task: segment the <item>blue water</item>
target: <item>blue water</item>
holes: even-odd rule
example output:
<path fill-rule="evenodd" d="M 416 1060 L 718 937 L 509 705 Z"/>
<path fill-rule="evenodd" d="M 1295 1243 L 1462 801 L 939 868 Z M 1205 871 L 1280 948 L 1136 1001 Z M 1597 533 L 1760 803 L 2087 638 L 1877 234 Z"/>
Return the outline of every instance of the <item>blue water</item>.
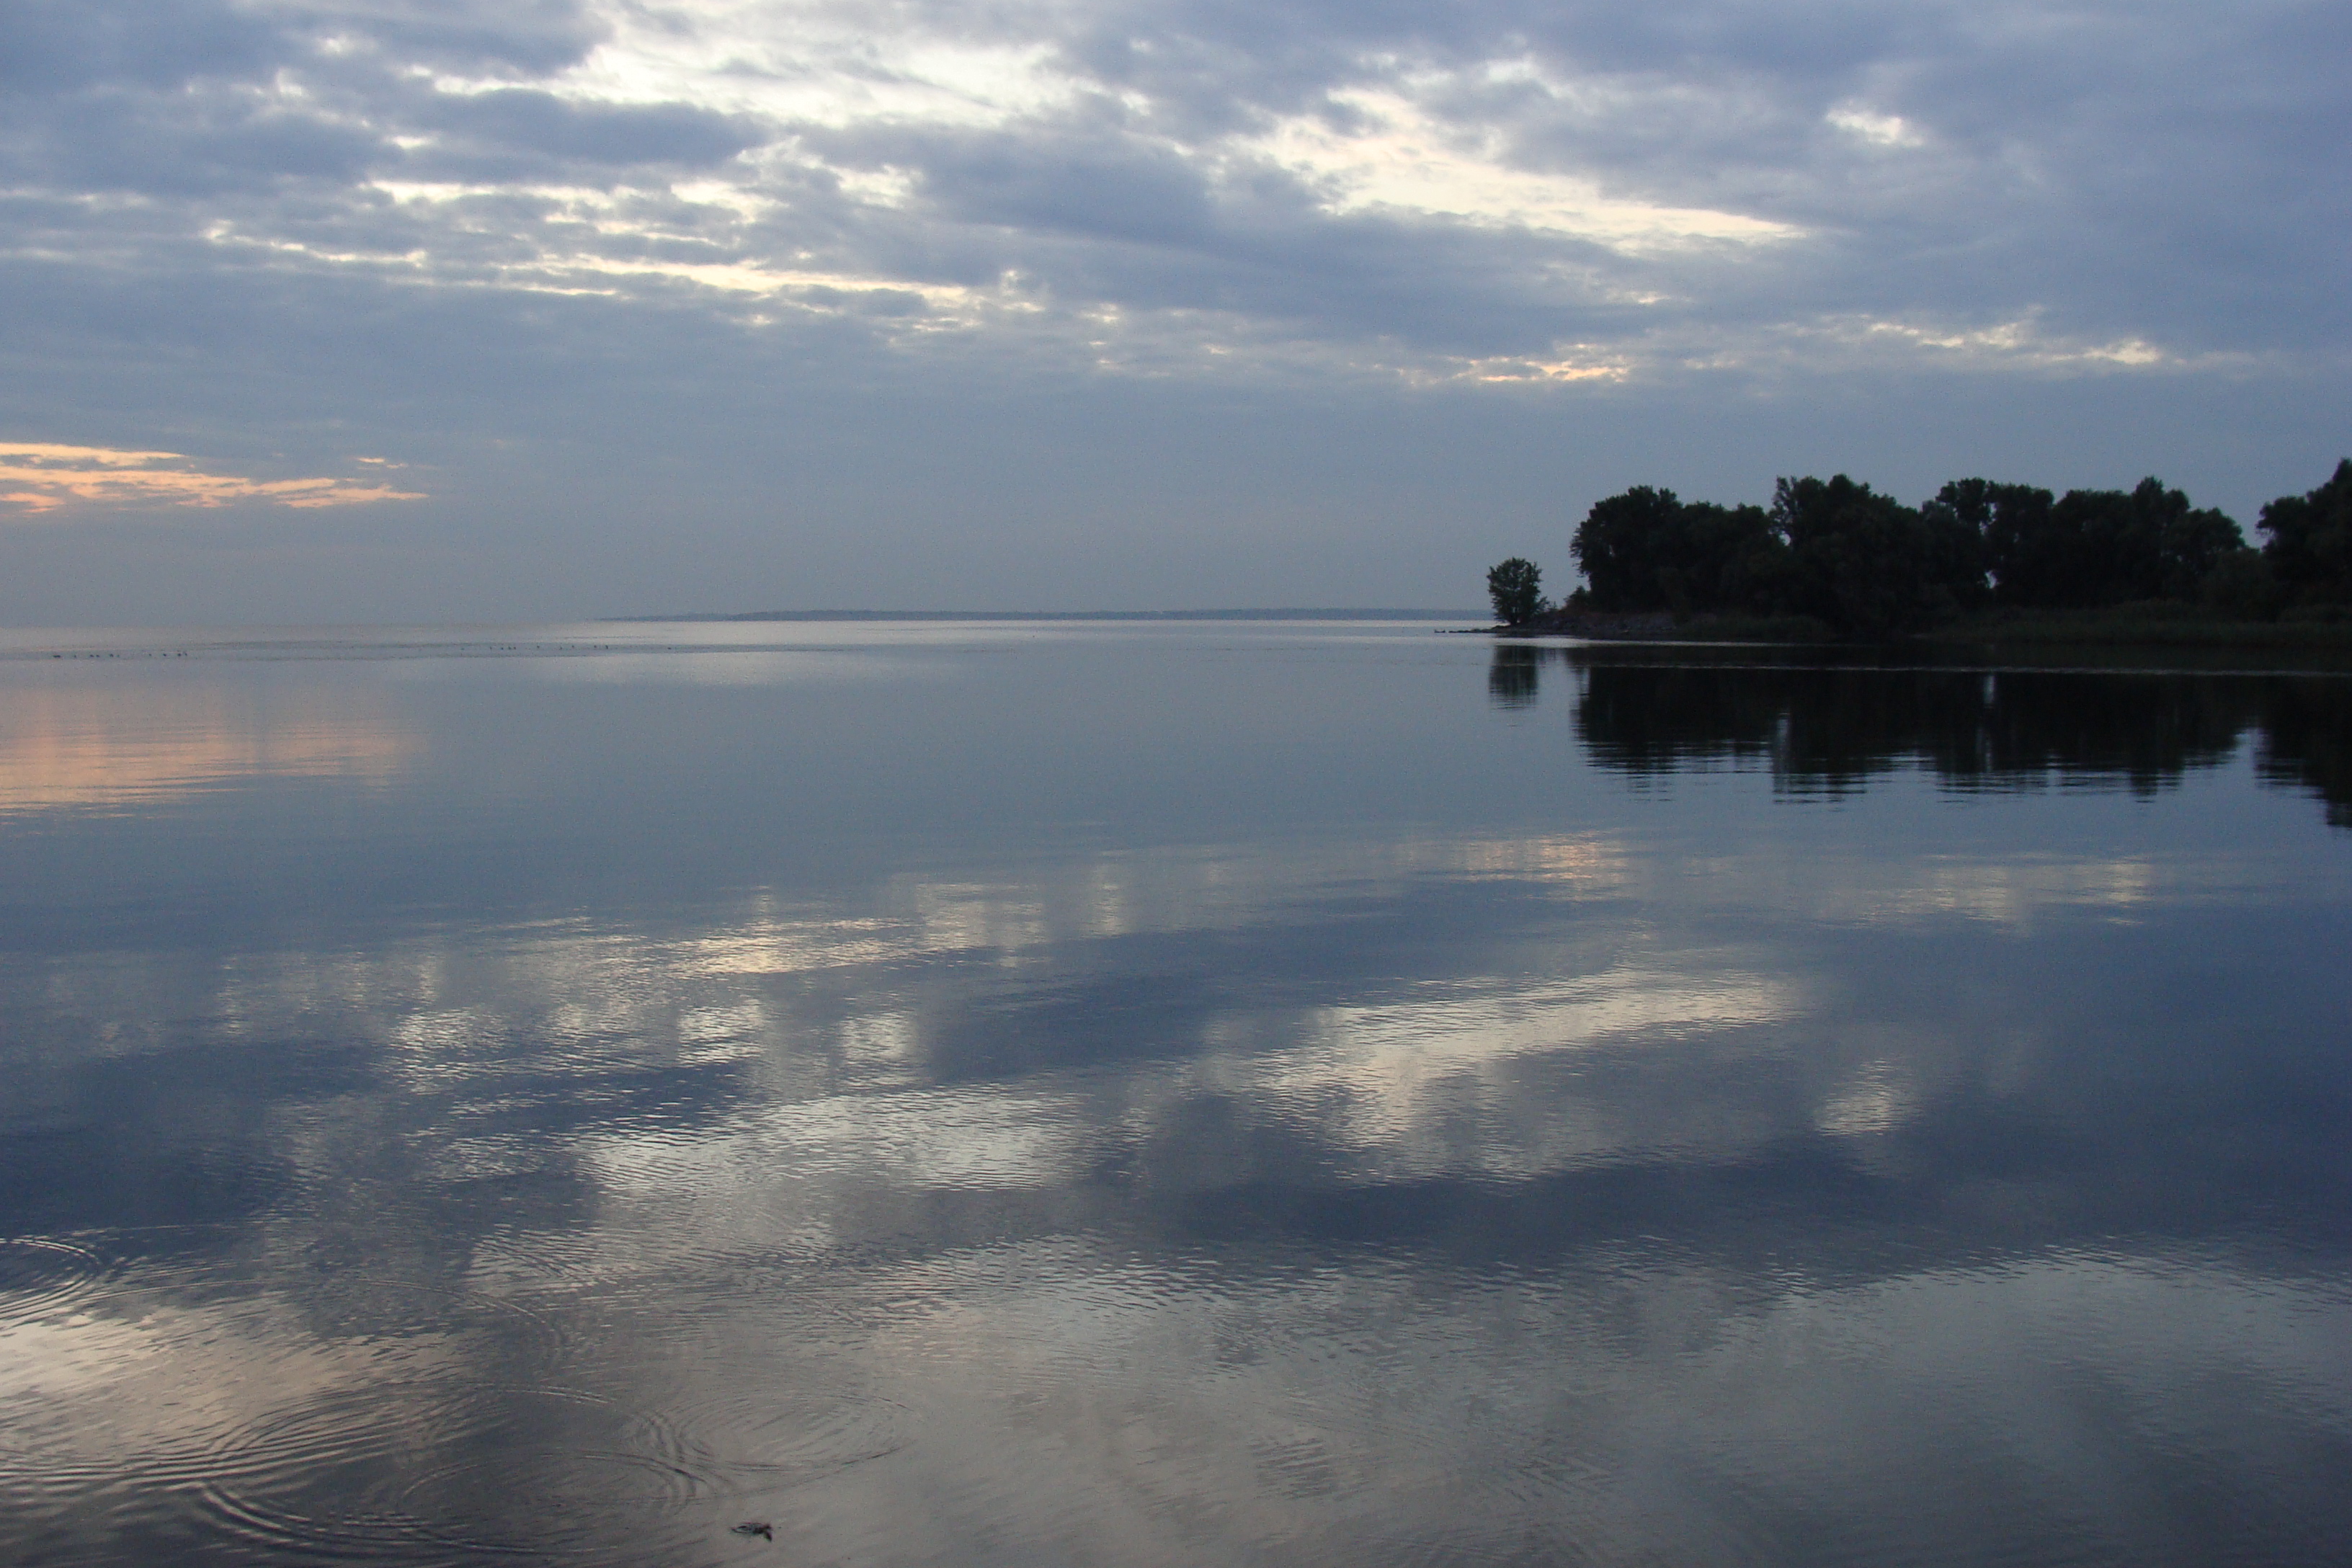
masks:
<path fill-rule="evenodd" d="M 0 1551 L 13 1563 L 2327 1563 L 2352 1552 L 2352 684 L 2344 675 L 2035 668 L 1788 651 L 1506 646 L 1417 625 L 889 623 L 0 635 Z"/>

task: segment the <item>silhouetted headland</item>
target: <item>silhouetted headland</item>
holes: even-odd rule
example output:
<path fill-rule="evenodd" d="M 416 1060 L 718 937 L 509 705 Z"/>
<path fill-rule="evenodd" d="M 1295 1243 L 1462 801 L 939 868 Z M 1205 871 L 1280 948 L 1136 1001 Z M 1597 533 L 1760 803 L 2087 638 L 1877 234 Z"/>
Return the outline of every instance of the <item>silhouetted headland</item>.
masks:
<path fill-rule="evenodd" d="M 1780 479 L 1769 507 L 1681 500 L 1672 490 L 1641 486 L 1594 503 L 1570 545 L 1585 583 L 1556 606 L 1542 597 L 1540 567 L 1521 556 L 1497 563 L 1486 578 L 1499 632 L 1618 640 L 1654 639 L 1880 642 L 1927 637 L 1967 643 L 2130 644 L 2284 648 L 2352 647 L 2352 458 L 2313 491 L 2282 496 L 2261 508 L 2256 548 L 2234 520 L 2149 477 L 2129 490 L 2051 490 L 1977 478 L 1952 481 L 1916 508 L 1844 476 Z"/>

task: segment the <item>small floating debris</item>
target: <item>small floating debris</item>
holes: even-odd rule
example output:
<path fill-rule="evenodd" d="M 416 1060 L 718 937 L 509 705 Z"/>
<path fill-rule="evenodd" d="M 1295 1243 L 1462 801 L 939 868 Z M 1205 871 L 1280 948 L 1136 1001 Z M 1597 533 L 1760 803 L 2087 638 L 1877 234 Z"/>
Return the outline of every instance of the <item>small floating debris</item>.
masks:
<path fill-rule="evenodd" d="M 748 1537 L 756 1537 L 773 1542 L 773 1527 L 769 1521 L 748 1521 L 732 1526 L 732 1533 Z"/>

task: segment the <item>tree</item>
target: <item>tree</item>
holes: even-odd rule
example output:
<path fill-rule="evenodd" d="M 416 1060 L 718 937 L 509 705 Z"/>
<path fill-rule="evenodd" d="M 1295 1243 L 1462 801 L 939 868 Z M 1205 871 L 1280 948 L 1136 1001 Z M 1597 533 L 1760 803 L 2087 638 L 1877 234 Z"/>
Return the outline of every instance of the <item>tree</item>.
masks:
<path fill-rule="evenodd" d="M 1938 576 L 1945 564 L 1933 531 L 1922 513 L 1841 474 L 1827 480 L 1812 478 L 1780 479 L 1769 516 L 1788 547 L 1789 608 L 1825 622 L 1841 632 L 1874 637 L 1914 630 L 1948 615 L 1957 607 L 1956 584 Z"/>
<path fill-rule="evenodd" d="M 2055 500 L 2046 489 L 1970 479 L 1948 484 L 1927 509 L 1931 516 L 1941 508 L 1978 530 L 1994 600 L 2003 605 L 2041 608 L 2084 608 L 2158 598 L 2196 600 L 2215 569 L 2244 547 L 2238 523 L 2215 509 L 2192 509 L 2186 494 L 2149 477 L 2130 491 L 2074 489 Z"/>
<path fill-rule="evenodd" d="M 2326 484 L 2305 495 L 2282 497 L 2262 507 L 2258 527 L 2268 538 L 2262 551 L 2276 580 L 2294 603 L 2316 605 L 2352 603 L 2352 459 L 2344 459 Z"/>
<path fill-rule="evenodd" d="M 2352 458 L 2320 489 L 2263 509 L 2271 542 L 2261 558 L 2247 549 L 2236 521 L 2150 477 L 2129 490 L 2075 490 L 2055 499 L 2048 489 L 1978 479 L 1954 480 L 1916 510 L 1845 476 L 1780 479 L 1770 509 L 1682 501 L 1672 490 L 1639 486 L 1593 503 L 1571 545 L 1589 585 L 1571 602 L 1607 611 L 1809 616 L 1844 635 L 1876 638 L 1916 630 L 1985 605 L 2073 610 L 2163 598 L 2252 616 L 2289 593 L 2306 603 L 2352 602 Z"/>
<path fill-rule="evenodd" d="M 1679 528 L 1682 508 L 1674 491 L 1643 486 L 1596 501 L 1576 531 L 1570 549 L 1587 582 L 1589 601 L 1594 608 L 1612 612 L 1655 610 L 1669 607 L 1660 579 L 1661 558 L 1670 535 Z"/>
<path fill-rule="evenodd" d="M 1496 618 L 1507 626 L 1520 626 L 1534 619 L 1546 606 L 1540 592 L 1540 567 L 1525 558 L 1510 557 L 1492 567 L 1487 574 L 1487 584 Z"/>
<path fill-rule="evenodd" d="M 1672 611 L 1676 614 L 1771 611 L 1780 572 L 1781 543 L 1763 509 L 1752 505 L 1729 508 L 1708 502 L 1683 503 L 1672 490 L 1638 487 L 1594 503 L 1570 545 L 1589 584 L 1588 600 L 1597 609 L 1624 612 Z"/>
<path fill-rule="evenodd" d="M 2196 600 L 2216 569 L 2225 562 L 2248 552 L 2242 529 L 2235 521 L 2216 509 L 2191 509 L 2183 491 L 2163 489 L 2158 479 L 2146 479 L 2134 493 L 2137 503 L 2158 510 L 2162 521 L 2158 535 L 2158 574 L 2162 596 L 2181 600 Z"/>
<path fill-rule="evenodd" d="M 1940 525 L 1953 542 L 1952 548 L 1973 562 L 1973 568 L 1963 568 L 1966 590 L 1959 596 L 1965 605 L 1989 596 L 2000 603 L 2027 603 L 2028 589 L 2042 573 L 2033 552 L 2047 543 L 2047 518 L 2054 499 L 2048 489 L 1972 478 L 1948 483 L 1922 510 L 1933 521 L 1940 515 L 1950 520 Z"/>

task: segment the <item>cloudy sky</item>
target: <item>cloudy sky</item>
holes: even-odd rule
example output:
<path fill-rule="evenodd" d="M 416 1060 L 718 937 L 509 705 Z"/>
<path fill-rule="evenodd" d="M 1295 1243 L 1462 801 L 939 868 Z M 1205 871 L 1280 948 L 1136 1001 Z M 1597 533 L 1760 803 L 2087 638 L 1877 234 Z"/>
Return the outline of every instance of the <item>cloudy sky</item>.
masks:
<path fill-rule="evenodd" d="M 1592 499 L 1638 482 L 1727 500 L 1764 499 L 1776 474 L 1847 470 L 1915 500 L 1960 474 L 2113 486 L 2155 472 L 2251 523 L 2262 500 L 2315 485 L 2352 446 L 2351 9 L 2320 1 L 1557 0 L 0 0 L 0 620 L 10 624 L 483 618 L 777 607 L 1043 607 L 1476 604 L 1486 564 L 1520 552 L 1568 577 L 1567 538 Z"/>

